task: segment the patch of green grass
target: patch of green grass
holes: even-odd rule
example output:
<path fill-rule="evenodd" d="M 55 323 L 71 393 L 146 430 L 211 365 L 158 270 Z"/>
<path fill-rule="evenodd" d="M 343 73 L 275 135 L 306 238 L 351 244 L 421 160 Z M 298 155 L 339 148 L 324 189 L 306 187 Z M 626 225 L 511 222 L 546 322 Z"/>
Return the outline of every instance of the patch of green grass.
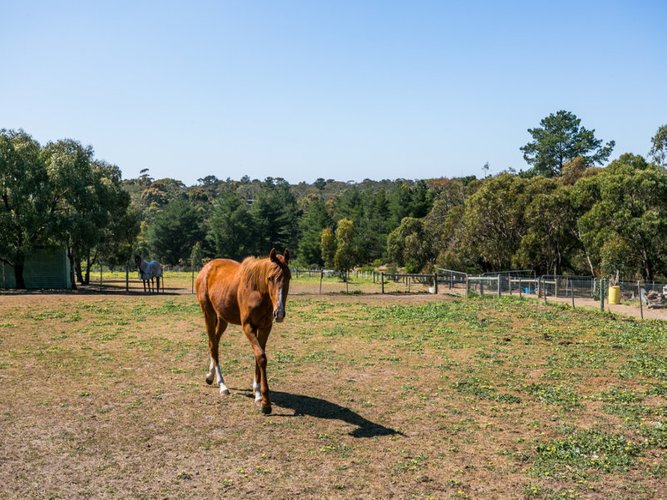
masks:
<path fill-rule="evenodd" d="M 618 471 L 626 471 L 633 463 L 636 457 L 642 453 L 642 447 L 621 435 L 607 433 L 597 430 L 576 430 L 565 437 L 538 444 L 535 449 L 536 455 L 534 470 L 539 476 L 565 477 L 576 476 L 589 470 L 595 470 L 607 473 Z"/>
<path fill-rule="evenodd" d="M 568 387 L 561 385 L 557 385 L 533 383 L 524 387 L 523 390 L 539 401 L 546 404 L 553 404 L 561 406 L 564 410 L 570 410 L 581 406 L 580 399 L 577 393 Z"/>
<path fill-rule="evenodd" d="M 497 389 L 488 383 L 473 377 L 473 378 L 464 379 L 457 382 L 452 385 L 454 389 L 461 393 L 473 395 L 482 400 L 489 400 L 504 403 L 519 403 L 522 401 L 520 397 L 510 394 L 498 393 Z"/>
<path fill-rule="evenodd" d="M 645 397 L 633 391 L 615 386 L 593 396 L 592 399 L 594 399 L 606 402 L 619 403 L 633 403 L 642 401 Z"/>
<path fill-rule="evenodd" d="M 660 380 L 667 381 L 667 355 L 663 355 L 655 353 L 646 352 L 636 353 L 633 358 L 620 367 L 618 375 L 622 378 L 634 378 L 638 376 L 656 378 Z"/>

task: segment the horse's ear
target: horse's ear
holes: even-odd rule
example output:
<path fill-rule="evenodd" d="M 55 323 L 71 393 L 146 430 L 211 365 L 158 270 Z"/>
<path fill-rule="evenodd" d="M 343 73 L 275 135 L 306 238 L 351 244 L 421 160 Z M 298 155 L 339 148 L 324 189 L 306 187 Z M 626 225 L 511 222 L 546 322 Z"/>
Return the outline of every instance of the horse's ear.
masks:
<path fill-rule="evenodd" d="M 283 254 L 284 260 L 286 265 L 287 264 L 289 263 L 290 256 L 288 248 L 287 250 L 286 248 Z"/>
<path fill-rule="evenodd" d="M 272 248 L 270 252 L 269 257 L 272 262 L 277 262 L 277 256 L 276 249 L 274 248 Z"/>

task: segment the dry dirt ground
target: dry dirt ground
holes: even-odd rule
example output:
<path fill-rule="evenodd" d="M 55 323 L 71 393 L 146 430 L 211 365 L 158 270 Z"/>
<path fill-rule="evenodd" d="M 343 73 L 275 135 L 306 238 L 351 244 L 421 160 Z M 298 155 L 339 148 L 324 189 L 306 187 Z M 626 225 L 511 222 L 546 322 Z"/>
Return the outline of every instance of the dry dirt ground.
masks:
<path fill-rule="evenodd" d="M 0 294 L 0 498 L 213 498 L 293 498 L 522 498 L 526 497 L 665 498 L 664 370 L 649 363 L 665 359 L 658 351 L 638 369 L 634 337 L 620 347 L 607 340 L 605 330 L 617 324 L 634 333 L 642 327 L 590 313 L 530 304 L 476 299 L 468 301 L 442 295 L 314 295 L 312 285 L 293 284 L 286 322 L 276 326 L 267 345 L 274 414 L 263 417 L 254 405 L 250 389 L 254 360 L 239 327 L 230 326 L 222 341 L 223 372 L 233 395 L 225 397 L 203 382 L 208 364 L 207 342 L 197 304 L 185 283 L 165 295 L 75 293 L 71 294 Z M 599 442 L 599 451 L 572 452 L 581 442 Z M 666 331 L 655 321 L 648 331 L 661 343 Z"/>

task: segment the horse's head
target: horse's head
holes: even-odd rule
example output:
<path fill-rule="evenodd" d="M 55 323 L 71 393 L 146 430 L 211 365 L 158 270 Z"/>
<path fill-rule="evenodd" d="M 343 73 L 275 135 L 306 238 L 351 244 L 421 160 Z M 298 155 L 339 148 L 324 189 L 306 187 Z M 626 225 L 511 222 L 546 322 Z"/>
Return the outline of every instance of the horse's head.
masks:
<path fill-rule="evenodd" d="M 268 284 L 268 288 L 273 307 L 273 317 L 276 322 L 282 322 L 285 317 L 285 306 L 289 289 L 289 283 L 291 278 L 291 274 L 288 266 L 289 262 L 289 252 L 287 248 L 282 256 L 277 254 L 274 247 L 269 254 L 269 258 L 272 265 L 267 275 Z"/>
<path fill-rule="evenodd" d="M 140 255 L 136 255 L 135 253 L 134 258 L 135 265 L 139 268 L 141 267 L 141 265 L 142 259 Z"/>

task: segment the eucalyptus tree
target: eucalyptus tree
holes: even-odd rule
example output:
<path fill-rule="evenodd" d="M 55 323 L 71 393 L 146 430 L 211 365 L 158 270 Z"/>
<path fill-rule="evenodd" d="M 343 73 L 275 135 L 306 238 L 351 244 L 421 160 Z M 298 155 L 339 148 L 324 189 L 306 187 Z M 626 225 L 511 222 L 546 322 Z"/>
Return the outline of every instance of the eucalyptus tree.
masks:
<path fill-rule="evenodd" d="M 579 198 L 589 198 L 593 194 L 595 198 L 589 209 L 577 220 L 582 240 L 593 260 L 594 267 L 603 274 L 612 274 L 619 271 L 629 277 L 636 275 L 651 281 L 658 275 L 667 275 L 667 172 L 660 167 L 649 164 L 640 155 L 624 154 L 590 180 L 582 179 L 573 187 Z"/>
<path fill-rule="evenodd" d="M 400 266 L 405 266 L 407 272 L 412 273 L 418 273 L 433 259 L 433 250 L 432 239 L 426 229 L 425 219 L 421 218 L 405 217 L 399 226 L 390 233 L 387 239 L 388 253 L 389 259 Z"/>
<path fill-rule="evenodd" d="M 320 242 L 322 259 L 325 267 L 330 269 L 334 267 L 334 259 L 336 252 L 336 242 L 335 235 L 331 227 L 325 227 L 322 231 L 320 237 Z"/>
<path fill-rule="evenodd" d="M 667 168 L 667 124 L 661 126 L 651 140 L 651 148 L 649 152 L 649 156 L 655 164 L 664 168 Z"/>
<path fill-rule="evenodd" d="M 357 257 L 354 250 L 355 229 L 353 220 L 344 218 L 338 221 L 335 235 L 336 247 L 333 262 L 335 270 L 340 272 L 346 282 L 349 271 L 355 265 Z"/>
<path fill-rule="evenodd" d="M 52 230 L 50 215 L 52 208 L 50 204 L 50 187 L 46 168 L 40 154 L 41 148 L 38 142 L 22 130 L 9 130 L 1 129 L 0 134 L 0 232 L 0 260 L 13 267 L 17 288 L 25 288 L 23 273 L 26 257 L 35 246 L 47 242 Z"/>
<path fill-rule="evenodd" d="M 524 211 L 528 201 L 528 180 L 505 173 L 486 180 L 474 194 L 466 199 L 463 220 L 464 230 L 462 241 L 463 250 L 470 256 L 474 256 L 484 271 L 510 269 L 513 257 L 525 232 Z"/>

